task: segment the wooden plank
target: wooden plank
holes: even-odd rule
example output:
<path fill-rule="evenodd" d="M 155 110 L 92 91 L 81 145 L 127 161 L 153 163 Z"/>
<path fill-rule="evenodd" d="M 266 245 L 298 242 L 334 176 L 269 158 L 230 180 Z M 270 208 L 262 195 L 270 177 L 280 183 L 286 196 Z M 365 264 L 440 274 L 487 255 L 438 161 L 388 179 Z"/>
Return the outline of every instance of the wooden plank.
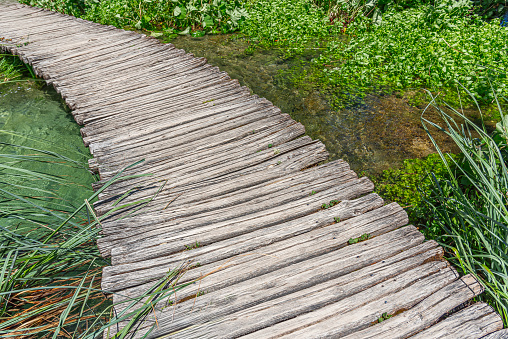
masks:
<path fill-rule="evenodd" d="M 144 73 L 128 73 L 118 77 L 106 83 L 91 83 L 76 84 L 70 88 L 61 89 L 60 92 L 71 100 L 75 107 L 79 101 L 80 107 L 84 107 L 89 100 L 100 100 L 102 101 L 110 95 L 120 94 L 132 89 L 140 88 L 164 79 L 168 79 L 184 78 L 197 72 L 204 71 L 209 71 L 218 72 L 218 68 L 204 63 L 201 68 L 195 68 L 177 73 L 168 71 L 166 67 L 155 67 Z M 175 60 L 173 62 L 181 62 L 181 60 Z"/>
<path fill-rule="evenodd" d="M 504 329 L 492 333 L 481 338 L 484 339 L 508 339 L 508 329 Z"/>
<path fill-rule="evenodd" d="M 127 231 L 131 228 L 138 228 L 138 225 L 133 227 L 131 223 L 139 223 L 146 227 L 155 227 L 162 222 L 178 218 L 195 216 L 203 213 L 235 206 L 243 206 L 261 202 L 272 196 L 271 194 L 294 188 L 310 186 L 304 191 L 306 196 L 316 196 L 334 186 L 357 178 L 356 174 L 342 161 L 335 161 L 327 164 L 311 168 L 307 170 L 289 174 L 271 181 L 253 184 L 252 186 L 217 195 L 209 193 L 210 189 L 196 191 L 192 191 L 192 195 L 189 193 L 172 202 L 170 206 L 153 215 L 141 215 L 124 220 L 112 221 L 108 222 L 101 234 L 107 235 Z M 271 206 L 272 207 L 285 203 L 276 199 Z M 315 185 L 324 185 L 318 189 Z M 249 212 L 238 212 L 242 215 Z M 327 199 L 326 195 L 322 200 Z"/>
<path fill-rule="evenodd" d="M 219 196 L 223 194 L 227 194 L 278 178 L 291 173 L 294 173 L 326 159 L 326 154 L 322 154 L 322 157 L 310 156 L 297 150 L 290 153 L 285 162 L 274 166 L 269 166 L 261 170 L 246 174 L 228 177 L 228 181 L 221 178 L 200 180 L 193 182 L 188 182 L 180 186 L 176 185 L 160 192 L 158 197 L 162 199 L 169 199 L 166 201 L 172 201 L 178 197 L 176 204 L 187 202 L 188 203 L 194 202 L 199 200 L 200 193 L 204 199 Z M 94 209 L 99 212 L 106 211 L 113 202 L 105 200 L 101 200 L 98 202 L 94 203 Z M 147 189 L 138 196 L 150 196 L 156 192 L 158 187 L 156 184 L 154 188 Z M 339 161 L 339 166 L 342 166 L 343 161 Z M 101 194 L 99 199 L 106 199 Z M 136 194 L 132 194 L 135 196 L 131 199 L 136 199 Z M 143 194 L 148 191 L 147 195 Z"/>
<path fill-rule="evenodd" d="M 283 205 L 246 215 L 242 215 L 233 208 L 215 213 L 207 213 L 200 218 L 196 216 L 182 221 L 171 221 L 161 225 L 157 228 L 143 233 L 130 235 L 123 245 L 117 243 L 112 252 L 114 264 L 150 259 L 157 256 L 166 255 L 180 251 L 197 242 L 204 245 L 223 240 L 233 236 L 247 233 L 261 228 L 293 219 L 307 214 L 311 211 L 318 209 L 323 202 L 319 197 L 312 196 L 290 204 Z M 338 186 L 324 192 L 319 196 L 329 201 L 334 198 L 340 201 L 353 199 L 361 195 L 372 191 L 373 185 L 369 180 L 359 180 Z M 98 242 L 98 246 L 102 247 L 109 237 Z M 207 215 L 216 214 L 216 218 L 211 218 Z"/>
<path fill-rule="evenodd" d="M 217 261 L 211 264 L 197 267 L 186 273 L 183 281 L 192 281 L 215 271 L 212 275 L 208 275 L 206 280 L 201 281 L 201 288 L 209 292 L 221 289 L 272 272 L 276 271 L 293 264 L 326 254 L 347 246 L 348 240 L 367 233 L 373 236 L 386 233 L 403 225 L 407 222 L 407 217 L 403 212 L 382 217 L 382 213 L 377 214 L 379 219 L 368 223 L 368 217 L 374 216 L 379 209 L 348 220 L 341 223 L 329 225 L 323 228 L 310 231 L 272 244 L 268 244 L 259 250 L 248 255 L 240 255 L 230 259 Z M 405 227 L 400 232 L 405 233 L 409 240 L 421 244 L 422 236 L 415 233 L 415 227 Z M 148 288 L 145 284 L 131 288 L 122 290 L 122 295 L 127 297 L 139 295 Z M 189 288 L 179 294 L 179 299 L 196 293 L 197 284 L 194 288 Z"/>
<path fill-rule="evenodd" d="M 182 330 L 190 326 L 195 326 L 235 313 L 229 318 L 242 317 L 254 314 L 249 325 L 249 330 L 260 329 L 311 311 L 346 298 L 397 275 L 429 262 L 440 259 L 443 253 L 435 242 L 418 243 L 415 239 L 424 239 L 415 232 L 415 238 L 409 237 L 404 233 L 397 231 L 379 237 L 375 240 L 349 246 L 320 257 L 314 258 L 250 280 L 212 292 L 207 292 L 201 296 L 165 309 L 155 309 L 159 326 L 158 335 Z M 153 316 L 146 321 L 148 326 L 154 320 Z"/>
<path fill-rule="evenodd" d="M 187 133 L 189 142 L 185 142 L 186 134 L 174 138 L 170 141 L 165 139 L 159 142 L 148 143 L 146 147 L 136 147 L 126 154 L 113 155 L 101 157 L 99 161 L 105 164 L 104 168 L 100 166 L 101 180 L 108 180 L 120 169 L 140 159 L 146 159 L 145 167 L 150 167 L 149 172 L 156 172 L 160 168 L 168 169 L 184 166 L 191 170 L 193 164 L 207 164 L 207 166 L 226 161 L 231 158 L 247 156 L 261 149 L 260 144 L 265 150 L 272 139 L 276 139 L 277 134 L 283 133 L 287 134 L 291 131 L 304 133 L 304 126 L 294 122 L 289 115 L 275 114 L 248 114 L 242 118 L 234 119 L 208 129 L 203 129 Z"/>
<path fill-rule="evenodd" d="M 107 224 L 102 232 L 107 238 L 107 242 L 113 239 L 130 238 L 145 232 L 145 238 L 167 232 L 167 228 L 171 228 L 171 225 L 180 224 L 186 221 L 200 222 L 201 227 L 209 224 L 249 215 L 252 219 L 255 215 L 262 216 L 270 215 L 277 221 L 277 213 L 287 214 L 294 209 L 295 216 L 314 212 L 319 209 L 323 202 L 335 198 L 334 194 L 338 190 L 332 187 L 341 185 L 348 191 L 359 185 L 359 181 L 350 185 L 345 184 L 357 178 L 353 170 L 340 174 L 335 177 L 326 177 L 321 184 L 319 182 L 299 183 L 283 189 L 272 188 L 267 192 L 262 188 L 250 191 L 245 194 L 233 196 L 232 198 L 220 199 L 193 205 L 192 207 L 183 206 L 167 210 L 163 210 L 158 213 L 152 213 L 151 217 L 142 214 L 125 221 Z M 132 227 L 133 222 L 138 223 L 143 226 Z M 287 213 L 278 206 L 286 206 Z M 316 193 L 310 196 L 313 189 Z"/>
<path fill-rule="evenodd" d="M 175 108 L 165 108 L 164 113 L 160 111 L 147 109 L 148 118 L 143 121 L 138 114 L 129 115 L 127 112 L 121 116 L 127 119 L 126 126 L 119 128 L 121 135 L 113 134 L 107 128 L 109 118 L 89 123 L 83 128 L 88 137 L 84 139 L 85 144 L 100 143 L 100 152 L 105 153 L 120 148 L 119 153 L 134 142 L 148 141 L 147 136 L 138 131 L 151 127 L 151 133 L 158 141 L 165 133 L 172 132 L 176 133 L 190 124 L 206 123 L 209 119 L 208 125 L 214 125 L 217 118 L 226 121 L 234 118 L 245 112 L 245 114 L 268 111 L 274 113 L 280 110 L 248 95 L 244 88 L 238 88 L 227 92 L 215 93 L 211 102 L 197 102 L 181 105 L 180 111 Z M 171 115 L 171 121 L 162 120 L 165 114 Z M 101 143 L 105 138 L 107 142 Z M 96 155 L 97 150 L 93 149 Z"/>
<path fill-rule="evenodd" d="M 223 207 L 231 206 L 237 203 L 246 202 L 250 200 L 252 190 L 263 190 L 264 186 L 273 184 L 279 182 L 283 184 L 293 180 L 297 180 L 298 176 L 306 176 L 316 172 L 324 177 L 328 176 L 328 174 L 341 176 L 343 172 L 349 171 L 349 165 L 342 160 L 336 160 L 320 166 L 311 168 L 301 171 L 302 167 L 295 164 L 289 167 L 283 168 L 279 166 L 275 166 L 265 171 L 255 173 L 227 181 L 203 186 L 180 189 L 176 188 L 160 192 L 158 197 L 163 201 L 171 201 L 170 206 L 165 205 L 162 213 L 170 213 L 175 208 L 186 206 L 192 210 L 196 210 L 197 206 L 209 202 L 225 199 L 228 201 Z M 105 221 L 108 225 L 105 229 L 117 227 L 121 229 L 125 229 L 129 227 L 129 223 L 124 221 Z M 145 218 L 141 215 L 143 225 L 152 225 L 151 218 Z M 236 195 L 241 195 L 236 199 L 232 197 Z M 101 206 L 97 204 L 96 209 Z M 137 220 L 138 217 L 136 217 L 133 221 Z"/>
<path fill-rule="evenodd" d="M 170 187 L 186 186 L 198 182 L 204 183 L 209 180 L 215 179 L 221 181 L 229 180 L 246 174 L 264 170 L 274 166 L 289 165 L 293 164 L 293 158 L 305 155 L 313 164 L 326 159 L 328 155 L 323 144 L 319 142 L 311 142 L 309 138 L 304 137 L 287 142 L 284 142 L 288 139 L 290 140 L 302 134 L 302 130 L 298 130 L 291 134 L 280 135 L 280 139 L 285 138 L 279 143 L 277 139 L 272 141 L 280 152 L 277 154 L 270 150 L 258 152 L 247 158 L 241 159 L 209 169 L 207 168 L 192 172 L 183 165 L 178 172 L 173 169 L 166 171 L 163 170 L 156 173 L 150 179 L 154 181 L 166 180 Z M 103 193 L 99 195 L 99 199 L 105 199 L 119 194 L 123 194 L 133 186 L 146 184 L 146 179 L 141 178 L 122 181 L 116 183 L 110 186 Z M 143 192 L 145 197 L 150 196 L 156 191 L 152 191 L 147 193 Z M 143 163 L 139 167 L 139 173 L 143 173 Z M 105 182 L 100 180 L 95 186 L 101 185 Z M 144 173 L 150 173 L 149 167 Z"/>
<path fill-rule="evenodd" d="M 441 316 L 458 306 L 483 292 L 483 288 L 472 275 L 467 275 L 440 289 L 410 309 L 387 320 L 346 337 L 347 339 L 358 338 L 407 338 L 428 327 L 435 323 Z"/>
<path fill-rule="evenodd" d="M 380 245 L 366 251 L 374 242 L 349 246 L 333 253 L 337 261 L 336 265 L 329 263 L 322 267 L 314 266 L 317 260 L 301 263 L 309 266 L 309 271 L 293 273 L 290 268 L 266 275 L 255 281 L 248 281 L 214 292 L 207 293 L 194 300 L 178 304 L 174 307 L 160 311 L 157 315 L 160 320 L 158 334 L 169 333 L 198 325 L 236 312 L 241 318 L 248 314 L 240 310 L 249 309 L 248 313 L 253 315 L 256 320 L 249 325 L 249 329 L 261 329 L 341 300 L 373 286 L 397 275 L 432 261 L 435 268 L 439 265 L 434 260 L 439 260 L 444 252 L 433 242 L 427 242 L 420 245 L 403 239 L 396 244 L 412 246 L 397 254 L 402 247 L 398 246 L 393 247 L 383 241 L 393 234 L 392 232 L 378 239 L 384 246 Z M 168 312 L 175 313 L 172 317 L 164 316 Z M 288 276 L 282 276 L 284 270 Z M 356 257 L 361 254 L 361 261 Z M 327 257 L 332 258 L 331 254 Z"/>
<path fill-rule="evenodd" d="M 480 338 L 488 334 L 503 329 L 503 324 L 502 319 L 497 315 L 492 307 L 485 303 L 480 302 L 466 308 L 457 313 L 453 314 L 444 320 L 412 337 L 414 339 L 434 338 L 449 339 L 457 338 L 468 339 L 475 339 Z"/>
<path fill-rule="evenodd" d="M 24 55 L 25 59 L 35 68 L 36 68 L 42 73 L 57 67 L 66 67 L 79 63 L 80 65 L 99 57 L 107 56 L 126 48 L 132 47 L 132 44 L 143 44 L 144 39 L 137 35 L 124 34 L 122 31 L 107 31 L 102 33 L 96 34 L 91 39 L 85 30 L 82 34 L 82 39 L 73 39 L 72 43 L 58 44 L 59 41 L 64 39 L 56 39 L 55 43 L 60 47 L 54 50 L 48 49 L 49 54 L 46 54 L 38 48 L 37 52 L 33 54 Z M 95 29 L 89 28 L 91 32 Z M 34 48 L 33 44 L 30 49 Z"/>
<path fill-rule="evenodd" d="M 371 195 L 366 197 L 351 201 L 345 201 L 335 208 L 316 213 L 315 218 L 306 217 L 260 229 L 235 237 L 233 236 L 222 241 L 213 243 L 195 250 L 176 253 L 170 256 L 120 265 L 116 265 L 104 268 L 102 286 L 109 291 L 133 286 L 159 278 L 167 271 L 166 267 L 176 265 L 180 262 L 193 259 L 201 265 L 206 265 L 214 262 L 259 249 L 267 244 L 288 239 L 292 237 L 330 224 L 335 217 L 346 220 L 379 207 L 383 202 L 377 195 Z M 125 277 L 135 271 L 142 271 L 142 282 Z M 123 286 L 117 288 L 117 284 Z"/>
<path fill-rule="evenodd" d="M 380 314 L 384 312 L 394 312 L 398 309 L 410 307 L 436 291 L 457 279 L 455 271 L 442 262 L 432 262 L 402 273 L 346 298 L 304 314 L 252 333 L 254 327 L 250 324 L 257 320 L 256 311 L 249 312 L 245 311 L 235 316 L 220 318 L 201 326 L 193 326 L 172 334 L 171 338 L 196 337 L 217 338 L 246 336 L 244 338 L 295 338 L 342 337 L 357 330 L 368 326 L 379 318 Z"/>
<path fill-rule="evenodd" d="M 243 116 L 250 120 L 250 115 L 262 115 L 267 117 L 280 114 L 280 110 L 270 106 L 260 104 L 257 100 L 250 98 L 244 90 L 237 90 L 231 93 L 225 93 L 217 98 L 219 102 L 216 106 L 210 107 L 204 103 L 200 106 L 195 106 L 191 109 L 183 108 L 184 112 L 188 111 L 189 115 L 173 116 L 170 121 L 161 121 L 160 117 L 144 122 L 131 121 L 132 125 L 128 122 L 125 130 L 120 128 L 117 136 L 110 135 L 110 131 L 101 132 L 97 127 L 98 132 L 88 136 L 90 129 L 89 124 L 81 130 L 87 134 L 83 141 L 90 146 L 94 156 L 103 158 L 118 153 L 124 153 L 133 147 L 143 147 L 160 141 L 173 142 L 174 139 L 199 130 L 203 130 L 204 135 L 209 132 L 204 130 L 211 127 L 239 119 Z M 140 132 L 145 129 L 150 129 L 151 138 Z M 236 100 L 234 104 L 229 100 Z M 133 134 L 132 129 L 138 131 Z M 157 120 L 160 126 L 156 125 Z M 104 138 L 108 141 L 103 142 Z"/>
<path fill-rule="evenodd" d="M 333 199 L 333 190 L 327 190 L 321 195 L 312 199 L 305 199 L 309 194 L 309 190 L 305 190 L 297 195 L 293 201 L 290 193 L 283 192 L 279 196 L 281 201 L 275 204 L 265 201 L 265 197 L 258 199 L 252 206 L 248 203 L 217 209 L 213 209 L 199 213 L 179 216 L 166 214 L 154 216 L 148 223 L 156 226 L 145 225 L 143 218 L 136 218 L 136 222 L 140 222 L 140 228 L 126 227 L 122 233 L 118 224 L 104 232 L 106 236 L 99 241 L 101 251 L 105 254 L 108 248 L 123 246 L 127 246 L 141 240 L 141 244 L 149 243 L 153 239 L 165 235 L 173 234 L 176 229 L 180 230 L 206 226 L 214 223 L 218 228 L 237 222 L 239 226 L 236 230 L 249 229 L 249 225 L 254 224 L 259 227 L 281 222 L 303 216 L 316 211 L 322 203 L 322 199 Z M 356 187 L 361 189 L 360 192 L 351 194 L 351 199 L 371 189 L 367 188 L 362 189 L 358 183 L 354 186 L 345 189 L 351 191 Z M 277 200 L 277 195 L 273 199 Z M 285 205 L 289 202 L 292 204 Z M 346 196 L 345 192 L 342 196 Z"/>

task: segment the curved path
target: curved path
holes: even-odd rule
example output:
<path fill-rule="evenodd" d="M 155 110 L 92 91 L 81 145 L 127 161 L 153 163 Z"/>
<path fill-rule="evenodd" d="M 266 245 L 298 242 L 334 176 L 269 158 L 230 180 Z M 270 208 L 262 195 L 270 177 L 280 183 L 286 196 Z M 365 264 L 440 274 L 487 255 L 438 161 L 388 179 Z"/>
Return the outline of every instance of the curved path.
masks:
<path fill-rule="evenodd" d="M 300 338 L 331 337 L 364 338 L 431 338 L 436 337 L 479 338 L 503 328 L 500 317 L 484 303 L 458 307 L 483 291 L 472 276 L 461 277 L 443 259 L 443 250 L 433 241 L 426 241 L 414 226 L 407 226 L 407 215 L 398 204 L 385 204 L 373 191 L 374 185 L 366 178 L 359 178 L 343 160 L 315 166 L 328 158 L 324 145 L 304 135 L 304 128 L 265 99 L 257 97 L 219 70 L 173 46 L 139 34 L 93 23 L 36 8 L 5 4 L 0 6 L 0 37 L 3 48 L 19 56 L 62 95 L 82 129 L 83 138 L 94 157 L 90 162 L 91 169 L 99 173 L 101 180 L 95 188 L 112 178 L 118 170 L 141 159 L 145 162 L 126 171 L 130 174 L 154 173 L 151 177 L 140 177 L 116 183 L 104 191 L 95 207 L 99 215 L 111 210 L 114 199 L 128 192 L 123 201 L 151 200 L 141 215 L 116 215 L 103 223 L 103 235 L 98 244 L 102 254 L 112 256 L 112 265 L 103 270 L 103 289 L 131 297 L 138 296 L 171 268 L 190 259 L 195 267 L 183 276 L 187 281 L 212 273 L 182 291 L 178 298 L 191 300 L 163 309 L 156 309 L 158 328 L 149 337 L 192 338 L 266 338 L 277 337 Z M 382 322 L 378 320 L 384 313 L 394 316 Z M 153 325 L 153 313 L 143 326 Z M 460 310 L 440 321 L 445 314 L 456 309 Z M 332 208 L 321 208 L 323 204 L 332 202 Z M 356 242 L 363 234 L 368 240 Z M 114 302 L 123 298 L 115 293 Z"/>

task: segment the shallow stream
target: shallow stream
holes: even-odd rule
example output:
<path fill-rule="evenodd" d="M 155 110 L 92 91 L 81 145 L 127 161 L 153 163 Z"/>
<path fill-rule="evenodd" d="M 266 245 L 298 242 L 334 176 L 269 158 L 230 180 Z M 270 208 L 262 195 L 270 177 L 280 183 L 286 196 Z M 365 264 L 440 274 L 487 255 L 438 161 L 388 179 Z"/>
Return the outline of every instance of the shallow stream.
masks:
<path fill-rule="evenodd" d="M 424 157 L 435 151 L 422 125 L 420 118 L 423 108 L 410 105 L 407 97 L 389 96 L 367 96 L 351 107 L 340 110 L 333 110 L 317 84 L 307 83 L 304 90 L 289 79 L 302 70 L 301 65 L 309 62 L 313 55 L 296 59 L 283 59 L 276 50 L 257 51 L 252 54 L 245 53 L 247 43 L 237 36 L 207 35 L 199 38 L 187 36 L 180 36 L 171 41 L 175 46 L 199 57 L 206 57 L 209 63 L 220 68 L 256 94 L 269 100 L 306 127 L 306 133 L 314 139 L 320 139 L 326 146 L 332 160 L 342 158 L 349 162 L 352 168 L 359 173 L 363 171 L 369 174 L 377 174 L 384 170 L 401 164 L 403 159 Z M 443 135 L 434 135 L 443 146 L 444 151 L 453 151 L 452 144 L 446 141 Z M 426 117 L 433 121 L 440 120 L 435 112 L 429 112 Z"/>

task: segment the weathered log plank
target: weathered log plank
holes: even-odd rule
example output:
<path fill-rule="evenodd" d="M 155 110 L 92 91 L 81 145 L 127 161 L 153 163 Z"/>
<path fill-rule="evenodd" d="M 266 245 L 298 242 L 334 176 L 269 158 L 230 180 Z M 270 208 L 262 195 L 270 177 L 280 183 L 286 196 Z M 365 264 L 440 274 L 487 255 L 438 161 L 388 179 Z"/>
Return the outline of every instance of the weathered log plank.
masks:
<path fill-rule="evenodd" d="M 347 339 L 358 338 L 406 338 L 434 324 L 442 315 L 483 292 L 483 287 L 478 283 L 474 277 L 470 275 L 466 275 L 458 280 L 442 288 L 422 301 L 412 308 L 387 320 L 346 337 Z"/>
<path fill-rule="evenodd" d="M 508 329 L 504 329 L 492 333 L 481 338 L 484 339 L 507 339 L 508 337 Z"/>
<path fill-rule="evenodd" d="M 499 315 L 497 315 L 492 307 L 485 303 L 477 303 L 452 315 L 444 320 L 412 337 L 412 339 L 437 338 L 446 339 L 460 338 L 465 339 L 478 339 L 488 334 L 499 330 L 503 328 L 503 323 Z"/>

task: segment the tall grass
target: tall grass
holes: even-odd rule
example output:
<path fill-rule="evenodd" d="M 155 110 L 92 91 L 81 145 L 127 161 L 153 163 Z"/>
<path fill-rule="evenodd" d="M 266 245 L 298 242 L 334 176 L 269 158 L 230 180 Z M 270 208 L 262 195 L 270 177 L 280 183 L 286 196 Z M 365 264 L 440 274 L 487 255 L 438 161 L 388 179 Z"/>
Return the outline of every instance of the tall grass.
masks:
<path fill-rule="evenodd" d="M 442 125 L 432 122 L 421 116 L 424 126 L 448 171 L 450 179 L 438 179 L 435 175 L 429 192 L 423 192 L 426 205 L 434 214 L 433 222 L 443 231 L 439 236 L 443 245 L 447 247 L 452 256 L 451 261 L 465 273 L 472 273 L 485 288 L 486 295 L 480 297 L 491 303 L 497 310 L 503 319 L 505 326 L 508 326 L 508 177 L 507 167 L 508 153 L 507 147 L 508 133 L 508 117 L 504 113 L 498 101 L 497 105 L 501 118 L 494 133 L 490 135 L 484 126 L 478 126 L 459 111 L 449 106 L 438 105 L 434 96 L 430 105 L 439 111 L 443 121 Z M 456 143 L 462 154 L 461 161 L 442 152 L 429 130 L 430 125 L 445 133 Z M 456 122 L 460 118 L 461 126 Z"/>
<path fill-rule="evenodd" d="M 119 200 L 112 211 L 98 218 L 90 205 L 102 191 L 117 181 L 137 177 L 123 175 L 124 170 L 139 163 L 134 164 L 121 171 L 98 191 L 92 194 L 77 207 L 64 199 L 58 199 L 53 192 L 40 188 L 40 181 L 51 181 L 61 185 L 68 185 L 65 179 L 58 176 L 28 169 L 19 164 L 25 162 L 40 162 L 50 166 L 79 166 L 84 165 L 58 153 L 30 148 L 30 154 L 15 154 L 9 153 L 0 155 L 0 168 L 3 172 L 0 189 L 0 336 L 7 338 L 32 337 L 51 338 L 98 338 L 105 331 L 115 338 L 131 338 L 138 331 L 138 327 L 153 310 L 157 303 L 166 301 L 186 285 L 178 285 L 179 278 L 186 270 L 186 266 L 171 270 L 148 291 L 137 298 L 124 301 L 121 312 L 117 312 L 118 305 L 111 304 L 111 294 L 101 290 L 101 268 L 109 264 L 109 260 L 101 257 L 94 240 L 99 237 L 104 218 L 131 204 L 122 205 Z M 152 331 L 153 327 L 136 334 L 143 338 Z M 40 194 L 57 199 L 43 199 Z"/>
<path fill-rule="evenodd" d="M 0 86 L 5 83 L 16 82 L 22 81 L 22 79 L 25 75 L 29 75 L 33 78 L 35 78 L 35 75 L 30 67 L 22 62 L 19 58 L 10 54 L 0 54 Z"/>

